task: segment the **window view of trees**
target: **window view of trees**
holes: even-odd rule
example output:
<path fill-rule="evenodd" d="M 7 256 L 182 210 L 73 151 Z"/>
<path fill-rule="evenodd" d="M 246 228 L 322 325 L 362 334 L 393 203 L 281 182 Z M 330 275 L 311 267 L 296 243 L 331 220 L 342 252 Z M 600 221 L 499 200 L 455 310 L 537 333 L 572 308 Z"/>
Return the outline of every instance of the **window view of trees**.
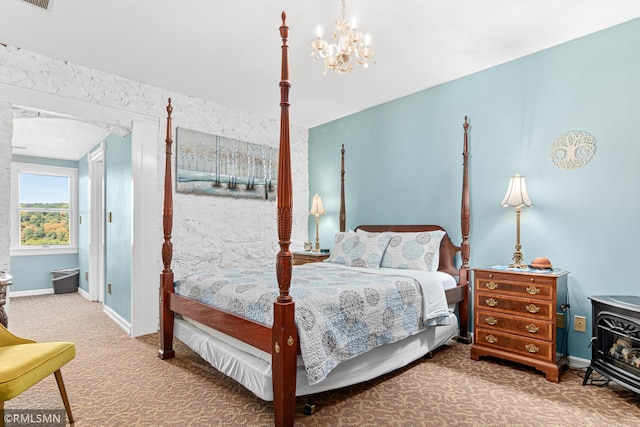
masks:
<path fill-rule="evenodd" d="M 20 203 L 20 224 L 21 230 L 20 235 L 21 241 L 21 245 L 33 246 L 62 245 L 69 245 L 69 203 Z"/>
<path fill-rule="evenodd" d="M 12 204 L 11 215 L 11 249 L 27 254 L 44 253 L 50 254 L 59 253 L 75 253 L 77 241 L 78 216 L 77 209 L 77 169 L 54 165 L 30 163 L 12 162 L 11 167 L 12 180 L 11 193 L 17 203 Z"/>

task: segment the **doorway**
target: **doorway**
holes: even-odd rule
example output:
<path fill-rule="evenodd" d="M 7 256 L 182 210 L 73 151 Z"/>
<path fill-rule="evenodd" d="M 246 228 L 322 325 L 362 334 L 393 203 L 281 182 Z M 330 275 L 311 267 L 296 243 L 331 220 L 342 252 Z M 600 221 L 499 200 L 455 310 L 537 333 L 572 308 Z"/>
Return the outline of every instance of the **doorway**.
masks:
<path fill-rule="evenodd" d="M 96 123 L 109 123 L 115 126 L 131 129 L 131 143 L 132 221 L 130 266 L 131 264 L 130 318 L 121 323 L 114 319 L 118 323 L 133 337 L 156 332 L 158 328 L 158 272 L 160 268 L 159 258 L 147 256 L 158 244 L 158 235 L 161 228 L 160 207 L 160 192 L 158 184 L 159 130 L 159 117 L 111 107 L 80 100 L 5 84 L 0 84 L 0 102 L 15 106 L 20 106 L 67 115 Z"/>
<path fill-rule="evenodd" d="M 105 258 L 104 247 L 104 229 L 105 227 L 104 216 L 104 147 L 101 143 L 99 147 L 88 155 L 89 169 L 89 202 L 90 206 L 89 215 L 89 271 L 88 275 L 89 289 L 89 300 L 104 303 L 104 262 Z"/>

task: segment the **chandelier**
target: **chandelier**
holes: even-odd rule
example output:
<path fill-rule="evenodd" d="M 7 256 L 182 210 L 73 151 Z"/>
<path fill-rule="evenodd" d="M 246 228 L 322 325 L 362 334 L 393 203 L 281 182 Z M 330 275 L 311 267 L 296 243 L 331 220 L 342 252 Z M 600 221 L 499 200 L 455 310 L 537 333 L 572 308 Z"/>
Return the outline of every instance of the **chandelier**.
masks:
<path fill-rule="evenodd" d="M 335 22 L 333 34 L 333 41 L 331 44 L 322 38 L 322 28 L 318 26 L 317 37 L 311 44 L 313 50 L 311 55 L 315 61 L 322 60 L 324 64 L 324 75 L 327 75 L 327 70 L 331 70 L 336 74 L 345 74 L 352 71 L 356 63 L 368 68 L 368 62 L 373 60 L 374 52 L 369 43 L 369 35 L 364 36 L 361 32 L 356 29 L 355 18 L 350 25 L 345 19 L 345 0 L 341 0 L 342 6 L 341 18 Z"/>

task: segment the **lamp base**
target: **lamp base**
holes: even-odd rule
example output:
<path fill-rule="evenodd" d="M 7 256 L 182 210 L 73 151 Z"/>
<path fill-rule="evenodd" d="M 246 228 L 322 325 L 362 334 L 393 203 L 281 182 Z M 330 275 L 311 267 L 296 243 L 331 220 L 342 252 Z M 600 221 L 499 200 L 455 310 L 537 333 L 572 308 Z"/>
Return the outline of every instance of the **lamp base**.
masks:
<path fill-rule="evenodd" d="M 522 268 L 520 269 L 528 268 L 528 265 L 526 264 L 520 263 L 522 262 L 516 262 L 518 263 L 513 263 L 508 266 L 510 268 Z"/>
<path fill-rule="evenodd" d="M 509 265 L 510 268 L 526 268 L 529 266 L 521 261 L 524 259 L 521 250 L 520 252 L 521 246 L 518 242 L 516 245 L 516 251 L 515 251 L 512 259 L 513 261 L 514 262 Z"/>
<path fill-rule="evenodd" d="M 315 246 L 313 250 L 313 252 L 320 252 L 319 233 L 319 216 L 317 213 L 315 217 L 316 221 L 316 233 Z"/>

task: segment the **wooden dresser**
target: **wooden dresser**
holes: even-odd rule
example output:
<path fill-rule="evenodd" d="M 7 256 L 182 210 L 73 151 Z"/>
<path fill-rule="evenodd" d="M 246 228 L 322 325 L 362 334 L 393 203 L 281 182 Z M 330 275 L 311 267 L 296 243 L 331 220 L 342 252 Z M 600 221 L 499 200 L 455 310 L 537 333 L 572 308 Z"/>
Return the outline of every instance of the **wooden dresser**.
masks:
<path fill-rule="evenodd" d="M 328 258 L 331 254 L 322 252 L 293 252 L 293 265 L 299 265 L 316 262 L 321 262 Z"/>
<path fill-rule="evenodd" d="M 555 270 L 547 273 L 530 270 L 523 270 L 495 268 L 473 269 L 474 279 L 474 343 L 471 349 L 471 359 L 478 360 L 483 356 L 491 356 L 531 366 L 545 373 L 547 381 L 558 382 L 561 369 L 566 365 L 566 335 L 564 331 L 566 324 L 564 317 L 555 314 L 564 312 L 562 304 L 566 303 L 568 271 Z"/>
<path fill-rule="evenodd" d="M 8 286 L 12 285 L 12 276 L 4 271 L 0 271 L 0 323 L 6 328 L 8 328 L 8 320 L 6 312 L 4 307 L 7 300 Z"/>

